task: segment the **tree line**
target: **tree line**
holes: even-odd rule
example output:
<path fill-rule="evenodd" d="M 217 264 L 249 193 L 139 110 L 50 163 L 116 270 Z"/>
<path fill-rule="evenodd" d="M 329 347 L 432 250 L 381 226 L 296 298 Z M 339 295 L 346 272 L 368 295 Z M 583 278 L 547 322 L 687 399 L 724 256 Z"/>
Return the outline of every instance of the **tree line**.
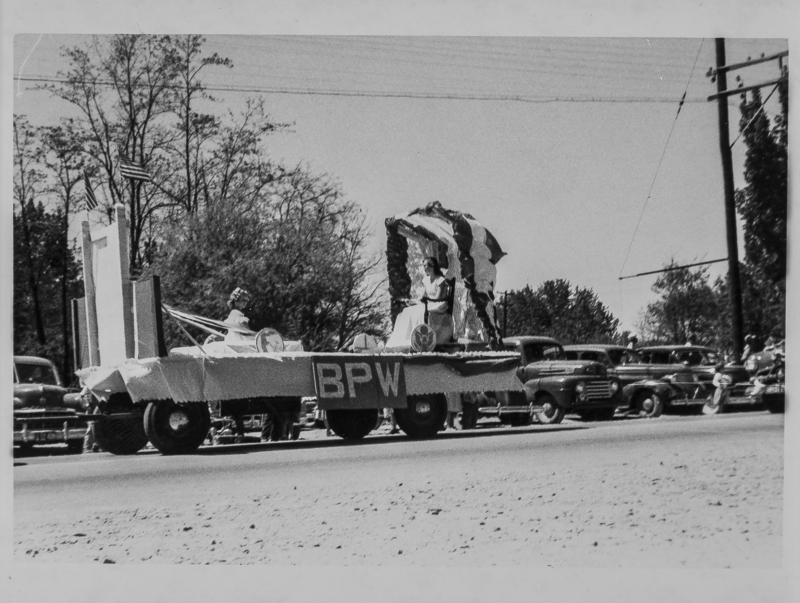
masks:
<path fill-rule="evenodd" d="M 100 207 L 89 215 L 94 224 L 111 222 L 114 204 L 125 204 L 130 225 L 130 266 L 133 277 L 160 274 L 166 302 L 199 315 L 224 318 L 228 293 L 238 285 L 252 292 L 251 326 L 274 328 L 312 350 L 340 349 L 357 331 L 382 336 L 389 327 L 379 258 L 368 254 L 369 232 L 362 208 L 346 196 L 337 180 L 303 165 L 284 165 L 270 157 L 264 140 L 278 133 L 291 134 L 292 124 L 272 119 L 262 98 L 248 98 L 240 112 L 223 111 L 202 82 L 206 72 L 235 68 L 230 59 L 205 51 L 203 36 L 116 35 L 93 38 L 88 45 L 62 49 L 66 67 L 45 90 L 71 107 L 73 116 L 49 126 L 31 124 L 25 116 L 14 114 L 14 353 L 40 355 L 56 360 L 65 375 L 73 373 L 68 300 L 82 296 L 81 271 L 72 226 L 85 208 L 83 180 L 86 173 Z M 745 259 L 741 264 L 746 328 L 763 336 L 783 336 L 785 324 L 788 86 L 778 89 L 782 112 L 773 122 L 766 116 L 758 89 L 742 97 L 740 130 L 748 148 L 745 170 L 746 187 L 736 192 L 737 207 L 745 226 Z M 592 291 L 559 279 L 505 294 L 497 303 L 499 321 L 509 333 L 553 335 L 565 343 L 623 341 L 618 321 Z M 730 342 L 726 280 L 710 282 L 706 269 L 678 269 L 660 275 L 652 289 L 659 297 L 642 311 L 637 327 L 642 341 L 679 342 L 689 336 L 723 349 Z M 117 170 L 121 156 L 147 170 L 150 182 L 127 180 Z M 168 344 L 181 341 L 176 327 L 167 322 Z"/>

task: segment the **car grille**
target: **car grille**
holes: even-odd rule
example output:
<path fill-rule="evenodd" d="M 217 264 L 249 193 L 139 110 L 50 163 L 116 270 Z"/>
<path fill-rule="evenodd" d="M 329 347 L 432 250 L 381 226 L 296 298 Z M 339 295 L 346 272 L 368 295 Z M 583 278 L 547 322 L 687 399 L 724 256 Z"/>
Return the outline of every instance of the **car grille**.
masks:
<path fill-rule="evenodd" d="M 587 382 L 585 391 L 586 397 L 590 400 L 606 399 L 611 398 L 610 381 L 606 380 L 595 381 Z"/>

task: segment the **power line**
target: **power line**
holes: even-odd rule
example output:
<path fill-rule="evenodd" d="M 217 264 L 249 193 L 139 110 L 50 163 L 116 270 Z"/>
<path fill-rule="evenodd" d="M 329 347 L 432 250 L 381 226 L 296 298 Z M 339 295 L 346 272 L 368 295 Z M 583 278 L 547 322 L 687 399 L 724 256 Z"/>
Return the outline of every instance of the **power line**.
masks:
<path fill-rule="evenodd" d="M 269 94 L 383 98 L 400 98 L 442 100 L 462 100 L 519 102 L 536 104 L 559 103 L 624 103 L 641 104 L 645 103 L 658 104 L 675 103 L 674 99 L 650 97 L 627 98 L 621 97 L 582 97 L 554 96 L 546 98 L 534 98 L 521 95 L 505 95 L 449 93 L 379 92 L 364 90 L 343 90 L 270 87 L 204 86 L 204 90 L 216 92 L 243 92 Z M 37 76 L 16 76 L 17 81 L 48 83 L 70 83 L 64 78 Z M 704 98 L 684 99 L 681 103 L 706 103 Z M 113 87 L 113 82 L 95 81 L 96 84 Z M 164 86 L 169 89 L 183 89 L 178 85 Z"/>
<path fill-rule="evenodd" d="M 623 278 L 622 274 L 644 214 L 649 201 L 664 158 L 676 124 L 687 94 L 689 85 L 697 64 L 704 40 L 703 39 L 698 50 L 695 61 L 686 84 L 685 90 L 681 99 L 666 142 L 663 150 L 647 196 L 641 212 L 625 257 L 620 272 L 620 279 Z"/>

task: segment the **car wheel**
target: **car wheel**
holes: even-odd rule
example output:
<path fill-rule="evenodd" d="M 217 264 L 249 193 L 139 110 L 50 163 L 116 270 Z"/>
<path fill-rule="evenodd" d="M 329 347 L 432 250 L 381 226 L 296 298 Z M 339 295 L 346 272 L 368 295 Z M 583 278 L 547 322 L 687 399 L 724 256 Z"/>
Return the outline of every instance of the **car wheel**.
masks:
<path fill-rule="evenodd" d="M 557 404 L 554 398 L 550 394 L 545 394 L 537 401 L 543 408 L 542 410 L 536 413 L 536 418 L 540 424 L 558 424 L 562 422 L 566 413 L 565 409 Z"/>
<path fill-rule="evenodd" d="M 443 395 L 432 394 L 428 395 L 407 396 L 407 408 L 395 410 L 396 421 L 401 430 L 411 438 L 421 439 L 434 437 L 444 426 L 447 415 L 447 403 Z"/>
<path fill-rule="evenodd" d="M 377 421 L 378 413 L 378 409 L 338 409 L 338 410 L 327 410 L 327 419 L 328 425 L 333 432 L 340 437 L 347 440 L 358 440 L 362 439 L 374 429 Z"/>
<path fill-rule="evenodd" d="M 94 422 L 94 437 L 100 449 L 115 455 L 130 455 L 135 454 L 147 445 L 148 439 L 141 415 L 123 416 L 106 415 Z"/>
<path fill-rule="evenodd" d="M 658 418 L 663 412 L 663 401 L 659 395 L 652 391 L 643 391 L 636 397 L 635 407 L 640 417 L 645 418 Z"/>
<path fill-rule="evenodd" d="M 67 442 L 67 449 L 70 454 L 81 454 L 83 450 L 83 440 L 72 440 Z"/>
<path fill-rule="evenodd" d="M 211 421 L 207 403 L 192 403 L 178 404 L 170 400 L 152 402 L 148 404 L 144 416 L 144 425 L 145 431 L 151 443 L 164 455 L 185 454 L 193 452 L 203 443 L 209 431 Z"/>
<path fill-rule="evenodd" d="M 766 396 L 762 396 L 766 407 L 769 412 L 775 414 L 783 414 L 785 411 L 785 395 L 770 395 Z"/>

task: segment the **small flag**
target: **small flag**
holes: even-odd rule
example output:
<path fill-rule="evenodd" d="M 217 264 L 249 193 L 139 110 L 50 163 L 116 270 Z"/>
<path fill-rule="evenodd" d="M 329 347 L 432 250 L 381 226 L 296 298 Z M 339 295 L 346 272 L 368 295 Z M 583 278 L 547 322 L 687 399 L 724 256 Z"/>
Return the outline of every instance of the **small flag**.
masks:
<path fill-rule="evenodd" d="M 88 175 L 85 171 L 84 174 L 85 198 L 87 209 L 92 211 L 98 207 L 98 203 L 95 195 L 91 187 Z"/>
<path fill-rule="evenodd" d="M 125 156 L 125 155 L 119 154 L 119 164 L 120 172 L 122 176 L 133 180 L 150 181 L 151 179 L 149 174 L 142 166 L 131 161 Z"/>

